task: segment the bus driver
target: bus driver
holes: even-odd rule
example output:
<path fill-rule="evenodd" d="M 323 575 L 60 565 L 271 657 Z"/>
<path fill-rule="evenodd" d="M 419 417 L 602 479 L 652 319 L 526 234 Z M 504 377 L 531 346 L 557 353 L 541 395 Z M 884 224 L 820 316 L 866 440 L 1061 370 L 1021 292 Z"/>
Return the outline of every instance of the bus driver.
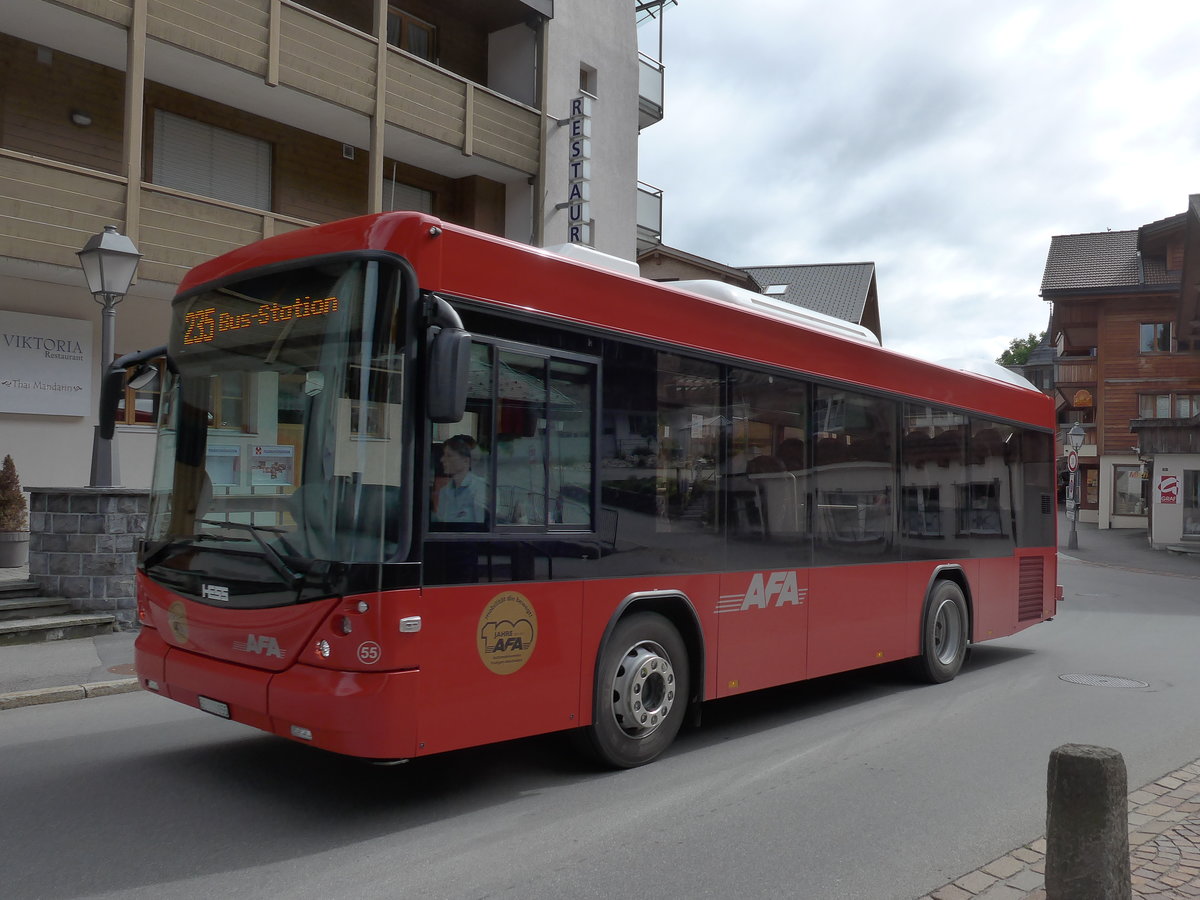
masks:
<path fill-rule="evenodd" d="M 438 492 L 436 511 L 432 517 L 434 522 L 449 523 L 481 523 L 485 522 L 486 500 L 485 482 L 471 471 L 472 452 L 476 446 L 476 441 L 468 435 L 460 434 L 447 439 L 443 445 L 441 460 L 442 466 L 449 480 Z"/>

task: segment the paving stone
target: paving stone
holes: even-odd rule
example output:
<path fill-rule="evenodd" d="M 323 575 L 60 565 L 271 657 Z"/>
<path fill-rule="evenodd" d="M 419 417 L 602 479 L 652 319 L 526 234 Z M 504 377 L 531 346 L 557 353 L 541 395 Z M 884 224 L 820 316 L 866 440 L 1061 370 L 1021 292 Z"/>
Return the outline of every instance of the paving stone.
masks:
<path fill-rule="evenodd" d="M 1000 879 L 1005 879 L 1024 869 L 1025 864 L 1011 856 L 1005 856 L 997 859 L 989 863 L 982 867 L 983 871 Z"/>
<path fill-rule="evenodd" d="M 998 879 L 981 871 L 977 871 L 968 874 L 954 881 L 953 884 L 966 890 L 973 894 L 979 894 L 996 883 Z"/>
<path fill-rule="evenodd" d="M 935 900 L 969 900 L 973 895 L 962 889 L 951 884 L 937 890 L 930 896 Z"/>
<path fill-rule="evenodd" d="M 1011 855 L 1025 863 L 1032 863 L 1042 859 L 1043 855 L 1032 850 L 1026 847 L 1022 847 L 1012 851 Z"/>
<path fill-rule="evenodd" d="M 1021 890 L 1028 892 L 1044 888 L 1044 876 L 1028 869 L 1018 873 L 1006 880 L 1006 883 Z"/>
<path fill-rule="evenodd" d="M 1005 884 L 999 884 L 978 895 L 978 900 L 1025 900 L 1026 894 L 1025 892 Z"/>

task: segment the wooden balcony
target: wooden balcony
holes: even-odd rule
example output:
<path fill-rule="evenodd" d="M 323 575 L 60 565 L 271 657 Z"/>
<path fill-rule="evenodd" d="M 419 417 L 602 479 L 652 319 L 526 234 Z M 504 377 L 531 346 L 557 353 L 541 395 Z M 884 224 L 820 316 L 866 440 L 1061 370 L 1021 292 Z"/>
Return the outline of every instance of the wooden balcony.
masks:
<path fill-rule="evenodd" d="M 379 39 L 288 0 L 147 0 L 147 38 L 262 79 L 265 86 L 288 88 L 369 118 L 374 115 L 378 92 L 384 95 L 385 123 L 530 175 L 538 172 L 542 113 L 465 78 L 389 46 L 382 75 L 377 70 Z M 127 29 L 132 18 L 132 0 L 62 0 L 59 4 Z M 146 78 L 155 80 L 154 57 L 147 60 Z M 226 96 L 221 102 L 236 102 Z"/>
<path fill-rule="evenodd" d="M 1097 369 L 1095 357 L 1061 357 L 1055 360 L 1055 384 L 1057 388 L 1078 387 L 1088 387 L 1094 389 L 1097 379 Z"/>
<path fill-rule="evenodd" d="M 0 149 L 0 206 L 9 213 L 0 217 L 0 256 L 78 269 L 77 252 L 91 236 L 108 224 L 125 222 L 126 182 L 124 178 Z M 243 244 L 314 223 L 143 183 L 138 188 L 141 222 L 136 242 L 143 259 L 139 267 L 139 278 L 175 284 L 190 267 Z"/>

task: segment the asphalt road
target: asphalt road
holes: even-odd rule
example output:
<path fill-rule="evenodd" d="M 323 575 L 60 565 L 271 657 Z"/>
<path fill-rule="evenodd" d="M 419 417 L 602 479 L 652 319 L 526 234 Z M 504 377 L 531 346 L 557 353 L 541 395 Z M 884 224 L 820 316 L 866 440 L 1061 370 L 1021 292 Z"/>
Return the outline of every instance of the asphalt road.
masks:
<path fill-rule="evenodd" d="M 1055 621 L 977 648 L 960 676 L 948 685 L 918 686 L 892 666 L 709 704 L 701 729 L 685 731 L 665 759 L 639 770 L 599 773 L 576 761 L 558 735 L 381 768 L 333 757 L 141 693 L 0 712 L 0 893 L 9 900 L 88 897 L 391 898 L 741 898 L 914 898 L 1044 833 L 1046 765 L 1051 749 L 1065 742 L 1102 744 L 1123 752 L 1132 788 L 1200 757 L 1200 718 L 1194 714 L 1200 673 L 1200 580 L 1065 562 L 1059 571 L 1068 598 Z M 1062 680 L 1064 674 L 1108 675 L 1146 683 L 1146 687 L 1085 686 Z"/>

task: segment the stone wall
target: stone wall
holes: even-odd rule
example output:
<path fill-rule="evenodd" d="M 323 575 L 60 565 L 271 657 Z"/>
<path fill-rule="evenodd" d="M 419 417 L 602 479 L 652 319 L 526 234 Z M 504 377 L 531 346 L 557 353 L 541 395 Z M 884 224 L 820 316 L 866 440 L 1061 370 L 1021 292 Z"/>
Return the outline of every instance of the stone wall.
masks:
<path fill-rule="evenodd" d="M 75 611 L 101 611 L 116 614 L 119 628 L 133 628 L 136 624 L 136 605 L 134 579 L 138 544 L 145 532 L 149 494 L 146 490 L 119 488 L 27 488 L 30 498 L 30 526 L 29 575 L 45 596 L 67 598 Z"/>

